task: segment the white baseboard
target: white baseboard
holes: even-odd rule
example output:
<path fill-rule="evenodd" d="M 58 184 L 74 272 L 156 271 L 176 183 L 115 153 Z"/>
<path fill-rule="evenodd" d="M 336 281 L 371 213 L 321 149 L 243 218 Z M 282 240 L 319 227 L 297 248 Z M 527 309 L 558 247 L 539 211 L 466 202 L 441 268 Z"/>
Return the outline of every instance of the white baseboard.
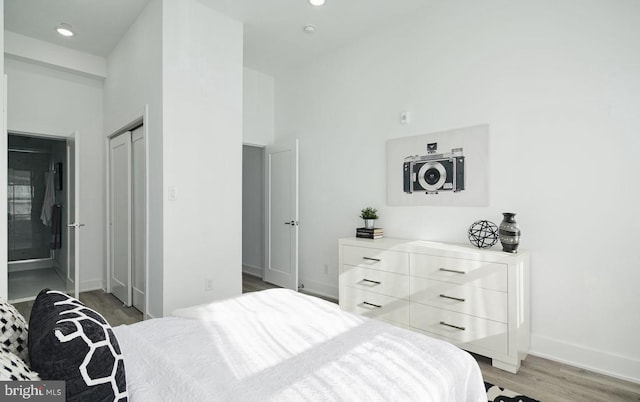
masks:
<path fill-rule="evenodd" d="M 66 273 L 62 271 L 60 267 L 57 264 L 55 267 L 55 270 L 58 276 L 64 281 L 66 277 Z"/>
<path fill-rule="evenodd" d="M 300 282 L 304 284 L 304 290 L 311 293 L 333 299 L 338 300 L 338 287 L 331 285 L 310 280 L 301 277 Z"/>
<path fill-rule="evenodd" d="M 80 291 L 83 292 L 98 290 L 104 290 L 103 286 L 103 282 L 102 279 L 96 279 L 94 280 L 89 280 L 81 281 L 80 287 Z"/>
<path fill-rule="evenodd" d="M 539 357 L 581 368 L 620 379 L 636 383 L 640 383 L 640 360 L 634 359 L 628 357 L 569 343 L 538 335 L 532 334 L 531 341 L 531 349 L 529 354 Z"/>
<path fill-rule="evenodd" d="M 262 278 L 263 274 L 263 268 L 250 265 L 244 264 L 242 266 L 242 272 L 260 278 Z"/>

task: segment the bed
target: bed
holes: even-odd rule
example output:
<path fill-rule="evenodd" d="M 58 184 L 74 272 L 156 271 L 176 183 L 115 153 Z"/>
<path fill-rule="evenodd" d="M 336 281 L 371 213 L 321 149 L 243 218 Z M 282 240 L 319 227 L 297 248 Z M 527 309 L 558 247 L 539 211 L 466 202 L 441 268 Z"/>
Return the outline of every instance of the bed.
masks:
<path fill-rule="evenodd" d="M 5 303 L 0 309 L 4 323 L 0 337 L 12 350 L 0 350 L 0 359 L 5 359 L 5 380 L 62 380 L 67 401 L 128 401 L 139 402 L 180 401 L 455 401 L 478 402 L 487 400 L 483 381 L 478 365 L 469 354 L 446 342 L 382 322 L 342 311 L 336 304 L 285 289 L 270 289 L 204 305 L 177 310 L 172 316 L 112 328 L 100 314 L 64 293 L 48 290 L 41 291 L 33 305 L 28 328 L 15 309 Z"/>
<path fill-rule="evenodd" d="M 270 400 L 313 401 L 327 400 L 362 401 L 487 401 L 479 366 L 469 354 L 448 343 L 381 322 L 341 311 L 336 304 L 285 289 L 270 289 L 219 302 L 175 311 L 173 316 L 114 328 L 125 360 L 128 393 L 131 401 L 247 401 Z"/>

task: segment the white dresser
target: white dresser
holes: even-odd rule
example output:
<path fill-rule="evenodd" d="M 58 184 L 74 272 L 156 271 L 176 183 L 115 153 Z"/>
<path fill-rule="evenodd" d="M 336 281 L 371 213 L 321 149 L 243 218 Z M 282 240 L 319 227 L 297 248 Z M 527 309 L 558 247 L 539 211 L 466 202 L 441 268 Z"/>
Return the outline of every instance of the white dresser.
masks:
<path fill-rule="evenodd" d="M 339 302 L 342 309 L 382 320 L 446 340 L 466 350 L 491 358 L 493 366 L 514 373 L 518 370 L 529 349 L 530 328 L 529 309 L 529 254 L 526 250 L 511 254 L 500 251 L 499 245 L 492 250 L 479 249 L 471 246 L 455 245 L 431 242 L 385 238 L 374 240 L 346 238 L 339 240 Z"/>

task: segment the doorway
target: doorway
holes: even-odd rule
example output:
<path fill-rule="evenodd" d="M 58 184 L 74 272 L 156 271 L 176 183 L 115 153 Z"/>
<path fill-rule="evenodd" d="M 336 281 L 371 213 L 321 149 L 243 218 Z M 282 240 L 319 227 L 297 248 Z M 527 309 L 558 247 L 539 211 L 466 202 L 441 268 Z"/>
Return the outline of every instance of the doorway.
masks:
<path fill-rule="evenodd" d="M 69 272 L 67 232 L 66 222 L 67 186 L 64 169 L 67 158 L 66 140 L 13 133 L 8 134 L 7 196 L 8 242 L 8 299 L 12 302 L 31 300 L 44 288 L 66 291 Z"/>
<path fill-rule="evenodd" d="M 265 281 L 282 287 L 297 291 L 300 287 L 298 272 L 299 211 L 298 181 L 299 175 L 299 144 L 297 139 L 275 143 L 267 147 L 265 153 L 265 254 L 266 252 L 264 275 L 263 277 Z"/>
<path fill-rule="evenodd" d="M 264 147 L 243 145 L 242 196 L 242 266 L 243 278 L 247 275 L 263 279 L 265 234 L 264 229 Z M 247 281 L 243 279 L 243 283 Z"/>
<path fill-rule="evenodd" d="M 242 257 L 243 289 L 253 289 L 256 277 L 270 284 L 299 291 L 298 266 L 299 204 L 298 193 L 298 139 L 262 147 L 243 144 L 243 154 Z"/>

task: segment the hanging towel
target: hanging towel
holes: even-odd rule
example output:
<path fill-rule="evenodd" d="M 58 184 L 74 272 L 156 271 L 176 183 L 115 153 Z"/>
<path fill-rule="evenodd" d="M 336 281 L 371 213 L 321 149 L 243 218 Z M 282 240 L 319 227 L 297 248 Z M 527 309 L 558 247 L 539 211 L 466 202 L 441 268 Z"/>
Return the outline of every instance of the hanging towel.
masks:
<path fill-rule="evenodd" d="M 53 249 L 60 249 L 62 246 L 61 238 L 62 240 L 62 205 L 58 204 L 54 204 L 52 208 L 51 219 L 51 235 L 52 233 L 50 248 Z"/>
<path fill-rule="evenodd" d="M 52 209 L 55 203 L 55 191 L 54 172 L 45 172 L 45 193 L 42 210 L 40 218 L 43 224 L 47 226 L 51 226 L 52 214 Z"/>

